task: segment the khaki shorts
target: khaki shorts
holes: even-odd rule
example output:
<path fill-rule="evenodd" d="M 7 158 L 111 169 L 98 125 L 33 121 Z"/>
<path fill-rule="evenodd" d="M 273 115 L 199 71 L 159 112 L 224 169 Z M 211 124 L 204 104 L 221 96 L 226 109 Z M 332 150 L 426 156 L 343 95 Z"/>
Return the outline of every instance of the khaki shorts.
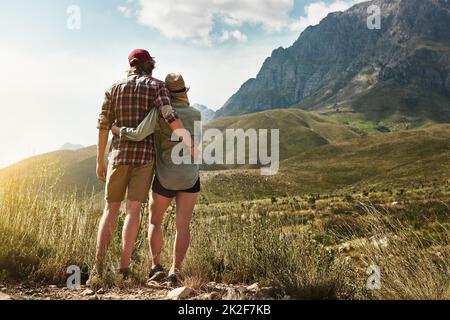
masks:
<path fill-rule="evenodd" d="M 108 203 L 117 203 L 123 201 L 128 190 L 127 200 L 144 203 L 148 202 L 150 189 L 152 183 L 154 171 L 154 163 L 143 166 L 135 166 L 123 165 L 115 166 L 110 164 L 108 167 L 106 184 L 105 199 Z"/>

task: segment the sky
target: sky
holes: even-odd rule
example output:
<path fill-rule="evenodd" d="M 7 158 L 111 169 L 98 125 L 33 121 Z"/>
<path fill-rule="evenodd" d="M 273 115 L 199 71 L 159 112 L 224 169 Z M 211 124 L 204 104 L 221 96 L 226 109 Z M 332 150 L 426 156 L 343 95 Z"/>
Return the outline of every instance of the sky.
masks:
<path fill-rule="evenodd" d="M 0 0 L 0 70 L 3 75 L 0 79 L 0 117 L 2 125 L 0 132 L 1 149 L 0 168 L 34 155 L 56 150 L 68 142 L 88 146 L 96 143 L 97 134 L 96 123 L 105 90 L 116 81 L 123 78 L 128 67 L 127 56 L 132 49 L 140 48 L 148 49 L 158 62 L 153 76 L 162 80 L 171 72 L 181 73 L 190 87 L 190 100 L 217 110 L 236 92 L 245 81 L 256 76 L 266 58 L 278 47 L 290 47 L 308 25 L 317 25 L 329 12 L 345 10 L 360 0 L 155 0 L 40 0 Z"/>

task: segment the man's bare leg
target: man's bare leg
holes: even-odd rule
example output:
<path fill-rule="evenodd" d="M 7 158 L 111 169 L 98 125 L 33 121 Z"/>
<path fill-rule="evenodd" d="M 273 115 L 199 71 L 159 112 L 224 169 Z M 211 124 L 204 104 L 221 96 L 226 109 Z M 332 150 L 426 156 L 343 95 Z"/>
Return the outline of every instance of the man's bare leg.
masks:
<path fill-rule="evenodd" d="M 150 253 L 152 260 L 153 267 L 161 264 L 161 254 L 163 247 L 164 243 L 164 239 L 162 227 L 164 216 L 167 210 L 171 203 L 172 199 L 164 197 L 154 192 L 152 194 L 152 201 L 150 209 L 149 239 L 150 249 Z"/>
<path fill-rule="evenodd" d="M 122 255 L 120 267 L 121 270 L 127 269 L 130 267 L 132 254 L 137 238 L 139 230 L 140 220 L 140 215 L 142 207 L 142 203 L 134 201 L 127 201 L 126 208 L 126 215 L 122 232 Z"/>
<path fill-rule="evenodd" d="M 104 212 L 99 225 L 98 235 L 97 239 L 96 258 L 96 266 L 97 272 L 102 272 L 104 267 L 104 262 L 108 248 L 113 238 L 116 225 L 117 218 L 120 210 L 121 203 L 107 203 L 105 206 Z"/>
<path fill-rule="evenodd" d="M 181 193 L 181 192 L 177 194 L 176 199 L 177 216 L 176 217 L 176 230 L 177 228 L 174 250 L 173 265 L 170 271 L 170 274 L 173 274 L 180 270 L 190 244 L 191 237 L 190 230 L 190 224 L 192 219 L 194 208 L 197 202 L 198 198 L 198 193 L 193 194 L 191 193 Z"/>

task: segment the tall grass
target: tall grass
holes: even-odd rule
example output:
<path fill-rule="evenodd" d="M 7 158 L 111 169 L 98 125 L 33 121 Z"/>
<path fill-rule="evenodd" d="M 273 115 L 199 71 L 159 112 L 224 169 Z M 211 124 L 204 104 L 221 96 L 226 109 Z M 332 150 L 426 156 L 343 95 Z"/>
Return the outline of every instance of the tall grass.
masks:
<path fill-rule="evenodd" d="M 418 211 L 412 224 L 395 218 L 391 213 L 374 207 L 366 206 L 345 210 L 343 214 L 327 213 L 324 205 L 322 216 L 316 216 L 307 211 L 308 203 L 293 199 L 222 204 L 203 204 L 198 207 L 192 225 L 192 244 L 183 270 L 188 283 L 195 283 L 199 288 L 211 281 L 239 284 L 259 283 L 263 286 L 273 286 L 276 297 L 290 296 L 299 299 L 443 299 L 450 298 L 449 286 L 450 282 L 449 229 L 445 221 L 445 205 L 438 215 L 434 228 L 425 232 L 416 228 Z M 76 195 L 61 195 L 54 191 L 55 179 L 41 179 L 30 181 L 12 179 L 3 182 L 0 192 L 0 277 L 7 281 L 30 281 L 57 284 L 65 284 L 67 266 L 79 265 L 86 274 L 94 264 L 96 234 L 103 204 L 98 196 L 86 195 L 83 199 Z M 139 284 L 144 283 L 150 264 L 148 256 L 147 231 L 148 213 L 144 211 L 139 238 L 133 258 L 133 269 Z M 163 261 L 166 266 L 170 265 L 174 233 L 174 208 L 166 216 L 164 227 L 167 242 L 163 254 Z M 380 266 L 382 274 L 382 290 L 370 291 L 366 288 L 366 267 L 374 264 Z M 120 253 L 120 230 L 123 219 L 123 214 L 118 225 L 115 238 L 108 255 L 109 270 L 116 269 Z M 352 241 L 354 250 L 349 252 L 339 250 L 339 245 Z M 388 239 L 387 246 L 380 246 L 375 239 Z M 397 217 L 405 219 L 406 215 L 396 212 Z M 347 213 L 352 210 L 358 214 Z"/>
<path fill-rule="evenodd" d="M 369 241 L 361 241 L 361 259 L 368 265 L 378 265 L 381 271 L 382 289 L 371 292 L 371 298 L 382 299 L 420 300 L 429 299 L 450 299 L 450 230 L 445 224 L 435 223 L 428 226 L 426 234 L 433 233 L 433 238 L 425 236 L 423 232 L 415 230 L 407 222 L 397 219 L 386 219 L 387 213 L 370 206 L 365 206 L 367 213 L 366 229 L 374 235 Z M 450 211 L 447 211 L 447 218 L 450 217 Z"/>
<path fill-rule="evenodd" d="M 15 280 L 29 279 L 38 281 L 61 282 L 65 279 L 67 266 L 76 265 L 86 270 L 93 262 L 92 250 L 95 246 L 95 239 L 96 225 L 101 212 L 97 204 L 91 201 L 91 196 L 82 201 L 74 195 L 60 195 L 52 191 L 52 187 L 55 181 L 43 180 L 37 185 L 35 180 L 23 181 L 12 179 L 4 183 L 0 191 L 0 267 L 3 276 Z"/>

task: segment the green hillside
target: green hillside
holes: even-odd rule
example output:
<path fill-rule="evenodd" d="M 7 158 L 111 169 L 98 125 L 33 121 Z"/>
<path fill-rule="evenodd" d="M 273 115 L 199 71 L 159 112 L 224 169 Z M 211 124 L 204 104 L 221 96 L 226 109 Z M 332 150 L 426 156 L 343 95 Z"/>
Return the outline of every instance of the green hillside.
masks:
<path fill-rule="evenodd" d="M 379 132 L 398 131 L 417 128 L 431 124 L 450 123 L 450 103 L 447 96 L 432 91 L 428 91 L 412 86 L 398 86 L 391 84 L 389 85 L 378 85 L 368 91 L 353 95 L 343 102 L 327 104 L 315 111 L 320 115 L 332 121 L 353 127 L 366 132 Z"/>
<path fill-rule="evenodd" d="M 70 150 L 62 150 L 36 156 L 17 163 L 0 170 L 0 181 L 11 177 L 21 179 L 26 179 L 31 182 L 34 181 L 37 183 L 44 178 L 54 179 L 59 191 L 70 191 L 74 190 L 90 192 L 94 191 L 97 192 L 103 188 L 96 178 L 95 170 L 96 162 L 96 146 L 92 146 L 74 151 Z"/>
<path fill-rule="evenodd" d="M 446 181 L 450 176 L 450 125 L 431 125 L 418 129 L 387 133 L 366 134 L 360 135 L 348 126 L 336 124 L 317 115 L 296 109 L 268 111 L 244 116 L 218 119 L 208 124 L 207 128 L 217 128 L 223 131 L 227 128 L 249 128 L 280 129 L 280 151 L 281 161 L 279 174 L 271 177 L 260 176 L 260 169 L 248 167 L 238 167 L 206 168 L 203 173 L 203 197 L 209 201 L 221 201 L 239 199 L 250 199 L 286 195 L 305 195 L 317 193 L 334 193 L 353 187 L 363 189 L 380 188 L 398 188 L 416 183 L 430 184 L 434 181 Z M 59 151 L 31 158 L 0 171 L 0 179 L 5 176 L 34 177 L 56 173 L 60 175 L 59 187 L 63 190 L 93 191 L 101 192 L 104 186 L 97 182 L 95 175 L 95 146 L 75 151 Z"/>
<path fill-rule="evenodd" d="M 226 198 L 249 199 L 263 197 L 304 194 L 342 193 L 349 188 L 355 188 L 359 190 L 377 189 L 378 190 L 402 188 L 417 184 L 430 185 L 437 183 L 445 183 L 450 177 L 450 125 L 434 125 L 429 127 L 415 130 L 384 134 L 369 135 L 358 139 L 352 139 L 350 143 L 330 144 L 320 146 L 310 151 L 299 154 L 281 162 L 279 175 L 271 177 L 263 177 L 258 170 L 232 170 L 205 174 L 205 194 L 215 199 Z"/>
<path fill-rule="evenodd" d="M 360 135 L 348 126 L 340 125 L 308 112 L 298 109 L 280 109 L 246 115 L 238 117 L 227 117 L 214 120 L 207 125 L 205 129 L 212 128 L 216 128 L 222 131 L 226 129 L 280 129 L 280 159 L 287 159 L 300 153 L 314 150 L 318 147 L 330 144 L 335 144 L 348 143 L 354 139 L 358 139 Z"/>

